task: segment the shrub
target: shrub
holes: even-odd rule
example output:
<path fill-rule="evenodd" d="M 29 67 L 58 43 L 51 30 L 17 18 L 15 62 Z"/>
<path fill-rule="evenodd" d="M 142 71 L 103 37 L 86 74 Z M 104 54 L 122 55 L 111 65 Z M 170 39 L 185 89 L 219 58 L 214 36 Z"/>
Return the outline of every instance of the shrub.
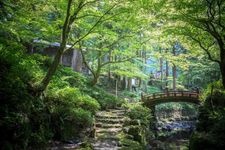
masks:
<path fill-rule="evenodd" d="M 53 137 L 56 139 L 68 139 L 73 137 L 92 124 L 93 120 L 93 115 L 100 107 L 97 101 L 86 94 L 81 93 L 79 89 L 70 87 L 81 84 L 85 84 L 84 78 L 74 73 L 68 68 L 60 67 L 60 69 L 53 78 L 43 98 L 41 99 L 31 95 L 29 89 L 31 88 L 30 84 L 37 84 L 43 78 L 46 68 L 51 60 L 49 58 L 38 55 L 25 55 L 22 50 L 13 47 L 1 48 L 0 49 L 0 83 L 0 100 L 1 98 L 0 112 L 1 116 L 0 121 L 0 132 L 2 136 L 0 138 L 0 149 L 32 149 L 39 148 L 43 149 Z"/>
<path fill-rule="evenodd" d="M 197 125 L 197 132 L 191 137 L 190 144 L 190 149 L 194 150 L 201 149 L 224 149 L 225 147 L 225 117 L 225 101 L 224 103 L 225 97 L 225 92 L 220 81 L 217 81 L 217 82 L 210 84 L 203 94 L 203 98 L 205 98 L 204 104 L 199 110 L 199 122 Z M 211 90 L 212 85 L 213 87 L 213 93 Z"/>
<path fill-rule="evenodd" d="M 150 109 L 146 107 L 141 105 L 141 103 L 133 103 L 125 105 L 126 108 L 128 108 L 127 115 L 133 120 L 137 119 L 140 120 L 141 124 L 147 127 L 150 125 L 151 118 L 152 118 L 151 114 L 151 110 Z"/>
<path fill-rule="evenodd" d="M 86 88 L 87 84 L 87 80 L 86 79 L 81 73 L 75 72 L 71 69 L 72 68 L 60 66 L 55 76 L 60 77 L 62 81 L 68 82 L 71 87 L 75 87 L 81 89 Z"/>
<path fill-rule="evenodd" d="M 79 136 L 79 133 L 87 127 L 91 126 L 93 122 L 93 118 L 91 112 L 88 111 L 81 108 L 75 108 L 71 109 L 63 107 L 58 106 L 57 110 L 51 113 L 51 119 L 52 125 L 51 123 L 51 128 L 53 131 L 54 135 L 54 139 L 61 140 L 67 140 Z"/>
<path fill-rule="evenodd" d="M 1 100 L 0 113 L 2 116 L 0 120 L 0 128 L 1 136 L 0 141 L 0 149 L 25 149 L 35 142 L 35 144 L 41 146 L 46 144 L 51 137 L 48 127 L 48 122 L 46 118 L 46 113 L 43 101 L 29 94 L 28 87 L 28 82 L 33 80 L 35 72 L 36 72 L 40 69 L 37 62 L 24 54 L 23 53 L 20 46 L 16 47 L 10 46 L 0 50 L 0 68 L 1 66 L 0 75 L 0 96 Z"/>
<path fill-rule="evenodd" d="M 86 93 L 89 94 L 89 95 L 97 100 L 101 106 L 102 109 L 111 108 L 115 108 L 115 107 L 120 105 L 124 102 L 121 99 L 117 98 L 113 95 L 108 93 L 102 89 L 101 89 L 97 87 L 89 87 L 85 89 L 82 90 Z"/>
<path fill-rule="evenodd" d="M 48 108 L 50 112 L 52 120 L 51 119 L 52 124 L 51 127 L 53 130 L 55 140 L 56 139 L 61 140 L 65 140 L 71 138 L 75 136 L 79 136 L 80 131 L 81 131 L 86 128 L 91 126 L 93 121 L 93 115 L 100 107 L 100 106 L 96 100 L 87 95 L 83 95 L 78 88 L 66 87 L 62 89 L 55 90 L 55 88 L 51 89 L 48 90 L 46 99 Z"/>
<path fill-rule="evenodd" d="M 50 101 L 48 102 L 52 103 L 56 104 L 55 106 L 61 105 L 61 106 L 69 108 L 79 108 L 79 107 L 92 112 L 94 114 L 100 107 L 98 102 L 94 99 L 87 95 L 83 95 L 80 91 L 80 90 L 76 88 L 66 87 L 62 89 L 60 89 L 57 91 L 54 89 L 48 91 L 47 97 L 49 97 Z"/>

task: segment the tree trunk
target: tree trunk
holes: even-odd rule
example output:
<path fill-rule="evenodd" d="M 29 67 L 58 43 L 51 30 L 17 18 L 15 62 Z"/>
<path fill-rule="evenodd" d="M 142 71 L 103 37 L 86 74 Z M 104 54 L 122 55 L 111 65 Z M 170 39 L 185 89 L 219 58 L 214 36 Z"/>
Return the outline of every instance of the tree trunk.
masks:
<path fill-rule="evenodd" d="M 176 71 L 177 69 L 175 64 L 173 64 L 173 90 L 176 90 L 176 78 L 177 76 Z M 176 48 L 175 50 L 175 44 L 173 47 L 173 55 L 176 56 L 176 50 L 175 52 Z"/>
<path fill-rule="evenodd" d="M 176 90 L 176 66 L 177 65 L 173 64 L 173 90 Z"/>
<path fill-rule="evenodd" d="M 126 89 L 126 78 L 124 77 L 122 77 L 122 79 L 121 83 L 122 81 L 121 85 L 121 89 L 124 90 Z"/>
<path fill-rule="evenodd" d="M 91 86 L 95 86 L 96 85 L 98 81 L 99 75 L 95 75 L 94 77 L 93 75 L 93 78 L 91 82 Z"/>
<path fill-rule="evenodd" d="M 222 78 L 222 83 L 224 90 L 225 88 L 225 57 L 224 55 L 222 59 L 221 57 L 221 61 L 220 64 L 219 64 Z"/>
<path fill-rule="evenodd" d="M 130 91 L 131 91 L 132 87 L 131 80 L 131 78 L 128 78 L 128 85 L 127 90 Z"/>
<path fill-rule="evenodd" d="M 166 80 L 166 86 L 168 86 L 168 80 L 167 82 L 169 75 L 169 63 L 167 59 L 166 62 L 166 74 L 165 72 Z M 165 50 L 166 54 L 168 53 L 168 49 Z"/>
<path fill-rule="evenodd" d="M 70 23 L 70 11 L 72 3 L 72 0 L 68 0 L 67 10 L 67 14 L 63 25 L 62 35 L 61 40 L 60 47 L 55 56 L 53 62 L 48 70 L 48 71 L 44 78 L 41 82 L 39 86 L 35 88 L 36 91 L 34 92 L 38 95 L 41 94 L 47 87 L 52 77 L 56 71 L 57 68 L 60 62 L 61 58 L 62 55 L 66 47 L 68 36 L 68 35 L 70 31 L 70 27 L 72 23 L 71 21 Z"/>
<path fill-rule="evenodd" d="M 161 56 L 160 61 L 160 78 L 161 82 L 160 80 L 161 84 L 161 91 L 163 88 L 163 60 Z"/>
<path fill-rule="evenodd" d="M 62 45 L 58 51 L 57 52 L 51 65 L 49 68 L 49 69 L 46 75 L 42 81 L 40 87 L 39 86 L 37 90 L 41 92 L 45 90 L 49 83 L 59 64 L 61 59 L 61 57 L 63 53 L 64 47 L 66 47 Z"/>

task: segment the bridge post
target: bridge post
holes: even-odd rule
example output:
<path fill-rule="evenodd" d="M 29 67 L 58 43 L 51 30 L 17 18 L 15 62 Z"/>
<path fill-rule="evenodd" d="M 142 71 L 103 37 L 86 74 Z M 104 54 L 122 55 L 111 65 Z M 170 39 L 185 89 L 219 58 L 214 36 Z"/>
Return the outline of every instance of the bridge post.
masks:
<path fill-rule="evenodd" d="M 166 93 L 166 97 L 169 97 L 169 91 L 167 89 Z"/>

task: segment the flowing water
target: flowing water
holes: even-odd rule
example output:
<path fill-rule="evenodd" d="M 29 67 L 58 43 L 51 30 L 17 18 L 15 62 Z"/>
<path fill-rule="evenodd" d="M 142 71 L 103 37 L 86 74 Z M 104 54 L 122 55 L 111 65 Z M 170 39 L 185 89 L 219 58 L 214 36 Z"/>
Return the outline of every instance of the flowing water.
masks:
<path fill-rule="evenodd" d="M 171 150 L 188 150 L 189 140 L 190 136 L 194 130 L 195 130 L 196 126 L 198 111 L 197 107 L 193 105 L 185 103 L 168 103 L 166 104 L 162 104 L 156 107 L 155 115 L 156 119 L 155 128 L 155 139 L 150 141 L 151 148 L 149 149 Z"/>

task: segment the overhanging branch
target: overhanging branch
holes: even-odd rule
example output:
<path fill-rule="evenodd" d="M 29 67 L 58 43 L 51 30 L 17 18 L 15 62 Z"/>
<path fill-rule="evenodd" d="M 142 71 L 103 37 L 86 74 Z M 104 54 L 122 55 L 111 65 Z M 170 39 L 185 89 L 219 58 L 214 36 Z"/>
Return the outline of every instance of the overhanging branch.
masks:
<path fill-rule="evenodd" d="M 97 25 L 101 22 L 105 15 L 106 16 L 116 5 L 117 4 L 114 5 L 103 14 L 96 22 L 89 30 L 87 33 L 82 36 L 71 45 L 71 47 L 69 47 L 69 48 L 64 51 L 67 51 L 72 50 L 74 46 L 86 37 L 92 32 Z"/>
<path fill-rule="evenodd" d="M 197 42 L 200 47 L 205 51 L 208 56 L 208 59 L 212 61 L 220 64 L 221 62 L 219 60 L 213 59 L 210 52 L 209 53 L 209 49 L 216 43 L 214 42 L 209 46 L 207 47 L 209 48 L 204 47 L 200 40 L 197 40 L 199 39 L 192 37 L 194 36 L 186 35 L 189 37 L 194 41 Z"/>
<path fill-rule="evenodd" d="M 134 57 L 131 57 L 126 59 L 115 61 L 109 61 L 102 64 L 101 63 L 101 67 L 103 67 L 109 64 L 113 64 L 125 62 L 130 60 Z"/>

